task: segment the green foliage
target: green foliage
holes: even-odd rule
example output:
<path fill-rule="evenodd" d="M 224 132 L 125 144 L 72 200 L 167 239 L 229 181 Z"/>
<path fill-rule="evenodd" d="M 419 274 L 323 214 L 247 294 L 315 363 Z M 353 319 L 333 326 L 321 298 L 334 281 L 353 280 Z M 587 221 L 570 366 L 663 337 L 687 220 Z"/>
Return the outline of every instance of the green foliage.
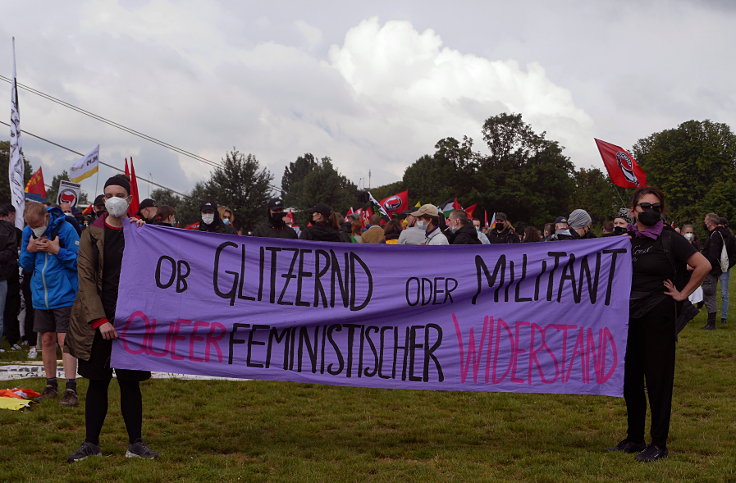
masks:
<path fill-rule="evenodd" d="M 633 147 L 633 154 L 648 175 L 647 181 L 649 185 L 657 187 L 663 191 L 667 198 L 669 219 L 682 223 L 688 221 L 700 221 L 706 213 L 713 211 L 722 216 L 733 217 L 736 213 L 734 202 L 736 198 L 736 185 L 733 180 L 736 175 L 736 138 L 728 125 L 707 120 L 703 121 L 690 120 L 681 124 L 676 128 L 661 131 L 639 140 Z"/>
<path fill-rule="evenodd" d="M 318 202 L 325 203 L 341 214 L 346 213 L 349 208 L 357 204 L 358 191 L 357 186 L 337 171 L 329 157 L 324 157 L 316 162 L 314 156 L 308 153 L 288 165 L 282 178 L 283 197 L 285 205 L 300 210 L 306 210 Z"/>
<path fill-rule="evenodd" d="M 9 203 L 11 198 L 10 196 L 9 169 L 10 145 L 10 141 L 0 141 L 0 204 L 5 203 Z M 24 157 L 24 187 L 33 174 L 33 170 L 29 162 Z"/>
<path fill-rule="evenodd" d="M 228 206 L 235 215 L 234 226 L 245 233 L 253 229 L 257 224 L 261 223 L 264 217 L 268 199 L 271 195 L 271 184 L 273 176 L 268 169 L 260 167 L 259 161 L 251 154 L 245 155 L 234 148 L 223 157 L 221 166 L 215 169 L 212 173 L 209 180 L 196 184 L 188 199 L 178 202 L 177 207 L 177 218 L 182 226 L 199 221 L 201 204 L 206 201 L 216 202 L 218 206 Z M 176 202 L 174 197 L 169 196 L 168 201 Z"/>
<path fill-rule="evenodd" d="M 151 199 L 155 200 L 158 206 L 167 205 L 172 207 L 178 211 L 180 207 L 184 202 L 184 199 L 180 196 L 175 194 L 169 190 L 159 188 L 151 191 Z"/>
<path fill-rule="evenodd" d="M 594 225 L 600 225 L 603 221 L 613 219 L 619 208 L 628 206 L 628 198 L 622 198 L 605 174 L 597 168 L 587 169 L 582 168 L 574 173 L 575 183 L 575 188 L 572 193 L 570 203 L 571 209 L 583 208 L 590 214 Z"/>

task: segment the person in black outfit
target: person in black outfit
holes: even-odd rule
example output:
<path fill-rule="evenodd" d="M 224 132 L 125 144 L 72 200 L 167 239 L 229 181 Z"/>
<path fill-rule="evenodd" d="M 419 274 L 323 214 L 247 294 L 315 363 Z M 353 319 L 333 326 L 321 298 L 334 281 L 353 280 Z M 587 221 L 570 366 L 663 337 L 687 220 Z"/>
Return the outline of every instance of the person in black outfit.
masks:
<path fill-rule="evenodd" d="M 304 240 L 338 242 L 345 242 L 346 238 L 341 236 L 338 219 L 336 214 L 331 207 L 323 203 L 317 203 L 314 207 L 309 210 L 312 214 L 312 226 L 308 226 L 301 232 L 300 239 Z"/>
<path fill-rule="evenodd" d="M 495 229 L 488 231 L 487 236 L 491 244 L 520 243 L 520 239 L 515 232 L 514 228 L 509 225 L 506 214 L 502 212 L 498 212 L 496 215 Z"/>
<path fill-rule="evenodd" d="M 271 198 L 268 203 L 268 217 L 267 221 L 257 226 L 253 232 L 253 236 L 264 237 L 290 239 L 298 239 L 297 233 L 283 221 L 284 213 L 283 201 L 279 198 Z"/>
<path fill-rule="evenodd" d="M 664 223 L 661 217 L 665 207 L 664 195 L 657 188 L 643 187 L 635 190 L 631 211 L 636 223 L 632 227 L 632 254 L 633 272 L 627 345 L 625 359 L 624 388 L 628 424 L 627 437 L 609 450 L 637 453 L 636 460 L 649 463 L 668 456 L 666 444 L 669 430 L 675 365 L 675 349 L 676 341 L 675 322 L 679 305 L 696 289 L 710 269 L 710 264 L 687 240 Z M 651 412 L 651 444 L 647 446 L 644 438 L 647 400 L 645 386 Z M 686 268 L 685 263 L 694 268 L 688 282 L 684 284 Z"/>
<path fill-rule="evenodd" d="M 107 180 L 104 188 L 107 212 L 95 220 L 94 224 L 85 231 L 80 241 L 78 265 L 79 275 L 79 290 L 72 311 L 68 336 L 65 340 L 65 350 L 78 358 L 78 372 L 90 380 L 86 396 L 85 411 L 86 438 L 79 449 L 68 457 L 67 462 L 78 462 L 90 456 L 100 456 L 99 436 L 108 410 L 108 388 L 113 375 L 110 360 L 113 340 L 119 337 L 113 324 L 115 317 L 119 280 L 125 243 L 123 224 L 129 222 L 126 215 L 131 198 L 128 178 L 118 174 Z M 115 374 L 120 388 L 121 410 L 130 442 L 125 457 L 156 458 L 157 454 L 146 446 L 142 439 L 142 398 L 139 383 L 152 377 L 150 372 L 115 368 Z"/>
<path fill-rule="evenodd" d="M 217 233 L 236 234 L 234 226 L 225 224 L 222 220 L 217 209 L 217 204 L 213 202 L 205 202 L 200 206 L 201 220 L 199 224 L 199 230 L 208 232 Z"/>
<path fill-rule="evenodd" d="M 447 221 L 448 229 L 445 233 L 450 244 L 482 244 L 478 237 L 477 232 L 471 221 L 468 217 L 465 211 L 457 209 L 452 211 L 449 216 Z"/>
<path fill-rule="evenodd" d="M 722 271 L 720 264 L 721 253 L 725 243 L 731 235 L 725 227 L 719 226 L 720 218 L 716 213 L 710 213 L 705 216 L 704 221 L 705 226 L 709 233 L 702 250 L 702 254 L 706 257 L 711 264 L 712 268 L 710 272 L 705 278 L 702 285 L 704 302 L 707 312 L 707 320 L 706 325 L 701 329 L 708 330 L 716 330 L 716 325 L 717 307 L 716 294 L 717 284 Z"/>

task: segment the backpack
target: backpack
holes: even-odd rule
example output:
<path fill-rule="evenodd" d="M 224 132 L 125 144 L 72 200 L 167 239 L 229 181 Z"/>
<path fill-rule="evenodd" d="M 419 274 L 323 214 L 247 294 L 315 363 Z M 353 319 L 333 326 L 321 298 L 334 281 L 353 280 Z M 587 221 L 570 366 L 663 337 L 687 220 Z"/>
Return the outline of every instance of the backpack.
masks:
<path fill-rule="evenodd" d="M 726 237 L 724 237 L 722 231 L 717 230 L 722 239 L 723 244 L 719 261 L 720 263 L 721 272 L 725 273 L 736 264 L 736 238 L 732 233 L 728 232 Z"/>

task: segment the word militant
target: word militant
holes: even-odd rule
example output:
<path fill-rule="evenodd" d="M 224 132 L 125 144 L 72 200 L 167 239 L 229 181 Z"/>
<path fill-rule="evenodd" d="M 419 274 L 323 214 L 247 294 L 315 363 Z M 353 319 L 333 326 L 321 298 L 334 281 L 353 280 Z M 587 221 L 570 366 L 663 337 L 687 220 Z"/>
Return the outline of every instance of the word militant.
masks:
<path fill-rule="evenodd" d="M 262 324 L 234 323 L 230 329 L 218 322 L 195 321 L 183 319 L 163 322 L 151 319 L 142 312 L 136 311 L 128 318 L 120 332 L 123 350 L 132 355 L 142 354 L 159 358 L 200 363 L 239 365 L 254 369 L 271 368 L 348 378 L 377 378 L 427 382 L 431 380 L 443 381 L 445 377 L 436 353 L 442 344 L 442 328 L 437 324 L 415 325 L 400 327 L 391 325 L 337 324 L 280 328 Z"/>
<path fill-rule="evenodd" d="M 545 384 L 566 383 L 573 377 L 585 384 L 592 384 L 591 369 L 595 378 L 595 384 L 603 384 L 610 379 L 616 370 L 618 362 L 618 350 L 611 331 L 607 327 L 596 329 L 570 324 L 555 324 L 541 325 L 533 322 L 519 321 L 509 324 L 501 318 L 484 316 L 480 340 L 476 340 L 476 333 L 473 327 L 469 329 L 467 336 L 463 335 L 457 316 L 452 314 L 457 336 L 462 382 L 466 382 L 470 373 L 474 383 L 478 383 L 479 376 L 485 384 L 499 384 L 508 379 L 511 383 L 532 384 L 540 381 Z"/>

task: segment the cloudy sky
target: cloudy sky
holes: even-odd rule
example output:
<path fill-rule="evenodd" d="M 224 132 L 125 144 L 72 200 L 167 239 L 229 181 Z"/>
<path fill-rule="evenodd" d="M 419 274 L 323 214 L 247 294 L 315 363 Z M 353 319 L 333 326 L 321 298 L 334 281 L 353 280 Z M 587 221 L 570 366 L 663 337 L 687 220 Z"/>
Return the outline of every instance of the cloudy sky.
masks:
<path fill-rule="evenodd" d="M 435 142 L 442 137 L 470 135 L 481 148 L 480 127 L 485 119 L 502 112 L 519 112 L 533 128 L 560 142 L 577 167 L 602 167 L 593 136 L 628 148 L 641 138 L 691 119 L 710 119 L 736 127 L 736 1 L 455 1 L 286 1 L 260 2 L 160 0 L 22 1 L 1 0 L 0 73 L 9 77 L 12 72 L 11 37 L 16 36 L 17 81 L 216 162 L 232 147 L 254 155 L 274 173 L 277 186 L 285 165 L 304 152 L 331 157 L 339 170 L 363 188 L 371 169 L 373 187 L 400 179 L 405 168 L 423 154 L 432 153 Z M 124 156 L 134 156 L 137 173 L 179 191 L 188 191 L 197 181 L 206 179 L 211 167 L 94 120 L 25 91 L 20 91 L 21 128 L 84 153 L 100 143 L 102 160 L 122 167 Z M 77 156 L 25 135 L 24 152 L 34 167 L 43 166 L 47 180 L 72 164 Z M 10 85 L 0 81 L 0 99 L 10 99 Z M 93 177 L 82 186 L 92 194 L 96 189 Z M 103 167 L 102 180 L 113 172 Z"/>

